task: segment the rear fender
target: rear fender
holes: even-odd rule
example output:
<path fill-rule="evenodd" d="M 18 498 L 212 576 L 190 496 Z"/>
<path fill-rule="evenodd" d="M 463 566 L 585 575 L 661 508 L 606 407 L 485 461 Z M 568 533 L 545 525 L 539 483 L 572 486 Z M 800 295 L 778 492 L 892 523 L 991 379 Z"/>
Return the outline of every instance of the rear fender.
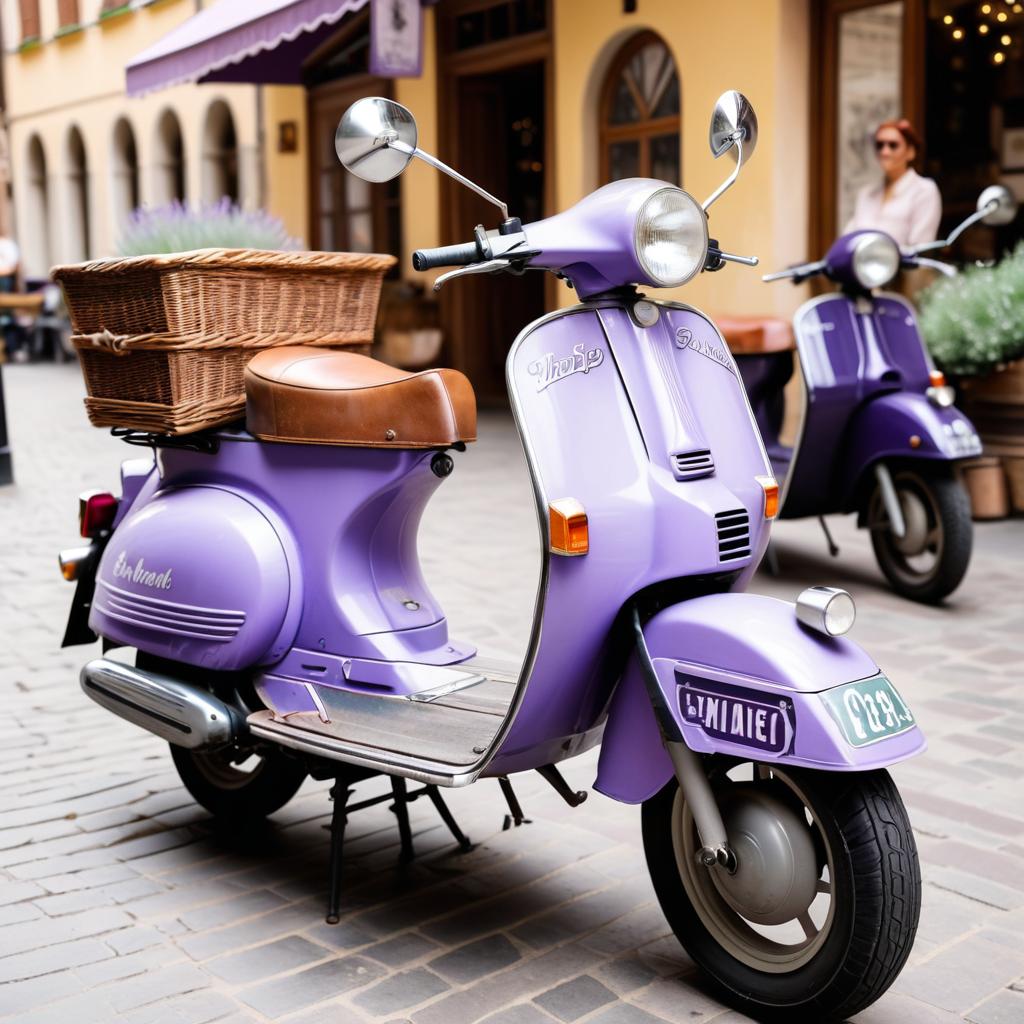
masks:
<path fill-rule="evenodd" d="M 906 459 L 947 462 L 981 455 L 981 443 L 971 421 L 954 406 L 939 408 L 924 395 L 916 392 L 899 391 L 873 397 L 851 417 L 847 435 L 848 441 L 844 459 L 845 467 L 837 472 L 836 479 L 845 482 L 846 488 L 840 508 L 848 511 L 855 509 L 865 475 L 877 461 L 889 459 Z"/>
<path fill-rule="evenodd" d="M 887 766 L 920 753 L 926 747 L 923 735 L 914 723 L 901 733 L 860 746 L 848 742 L 821 694 L 839 685 L 879 675 L 877 664 L 854 643 L 844 638 L 830 638 L 800 625 L 790 603 L 757 595 L 730 593 L 702 596 L 662 610 L 648 622 L 643 631 L 663 696 L 686 744 L 695 751 L 833 771 L 858 771 Z M 625 803 L 639 803 L 654 795 L 673 775 L 673 767 L 663 744 L 637 657 L 634 653 L 613 697 L 603 738 L 595 789 Z"/>

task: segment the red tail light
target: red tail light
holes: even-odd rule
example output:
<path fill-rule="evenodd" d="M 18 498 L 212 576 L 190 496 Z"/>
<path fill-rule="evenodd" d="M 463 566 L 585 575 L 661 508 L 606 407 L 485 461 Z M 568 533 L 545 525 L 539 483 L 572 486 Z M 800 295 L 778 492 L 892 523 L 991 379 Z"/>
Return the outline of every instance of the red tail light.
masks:
<path fill-rule="evenodd" d="M 111 529 L 115 518 L 118 506 L 118 501 L 112 494 L 105 492 L 84 492 L 79 499 L 79 516 L 81 537 L 93 538 L 103 531 Z"/>

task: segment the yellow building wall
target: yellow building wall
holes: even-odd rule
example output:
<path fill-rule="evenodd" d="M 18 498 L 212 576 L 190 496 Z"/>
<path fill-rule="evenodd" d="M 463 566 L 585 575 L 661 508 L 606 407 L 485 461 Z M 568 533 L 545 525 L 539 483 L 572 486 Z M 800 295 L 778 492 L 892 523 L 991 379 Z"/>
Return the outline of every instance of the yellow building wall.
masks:
<path fill-rule="evenodd" d="M 555 209 L 564 210 L 598 186 L 598 107 L 601 84 L 615 54 L 631 35 L 648 28 L 662 35 L 676 59 L 682 87 L 682 185 L 699 200 L 704 200 L 733 169 L 728 156 L 714 162 L 706 145 L 708 125 L 715 99 L 728 88 L 746 93 L 758 115 L 760 131 L 757 151 L 735 186 L 711 208 L 711 232 L 728 251 L 758 256 L 763 264 L 756 269 L 730 265 L 718 274 L 703 274 L 684 288 L 657 292 L 718 313 L 787 314 L 803 299 L 803 289 L 761 283 L 759 274 L 816 255 L 807 253 L 808 0 L 732 0 L 727 9 L 710 0 L 642 0 L 637 14 L 623 14 L 621 0 L 553 0 L 554 94 L 549 100 L 555 143 L 553 159 Z M 413 278 L 408 256 L 415 247 L 439 244 L 439 173 L 414 161 L 403 180 L 403 273 Z M 418 117 L 421 147 L 436 153 L 438 107 L 434 10 L 426 9 L 423 76 L 395 82 L 396 97 Z M 576 300 L 572 291 L 558 288 L 558 300 L 566 305 Z"/>
<path fill-rule="evenodd" d="M 265 208 L 282 219 L 290 235 L 301 240 L 305 246 L 309 244 L 309 215 L 311 199 L 309 192 L 309 172 L 310 146 L 306 96 L 306 90 L 300 86 L 264 86 L 262 99 L 265 173 Z M 293 121 L 297 126 L 297 149 L 290 153 L 279 152 L 278 143 L 280 124 Z"/>

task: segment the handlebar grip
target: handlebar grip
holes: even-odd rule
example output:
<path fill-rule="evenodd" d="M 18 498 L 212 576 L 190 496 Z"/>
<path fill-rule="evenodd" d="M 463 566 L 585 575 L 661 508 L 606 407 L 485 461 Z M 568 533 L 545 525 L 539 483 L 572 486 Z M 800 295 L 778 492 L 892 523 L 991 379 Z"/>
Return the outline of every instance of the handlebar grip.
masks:
<path fill-rule="evenodd" d="M 433 248 L 418 250 L 413 253 L 413 266 L 416 271 L 426 271 L 437 267 L 467 265 L 480 261 L 483 257 L 476 241 Z"/>

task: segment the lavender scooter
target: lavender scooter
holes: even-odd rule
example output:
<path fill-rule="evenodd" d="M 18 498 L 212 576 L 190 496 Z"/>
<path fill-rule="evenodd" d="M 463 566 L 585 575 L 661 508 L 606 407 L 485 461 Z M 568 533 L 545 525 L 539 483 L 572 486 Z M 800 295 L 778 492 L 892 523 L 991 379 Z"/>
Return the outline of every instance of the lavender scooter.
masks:
<path fill-rule="evenodd" d="M 844 1018 L 873 1002 L 894 981 L 911 948 L 919 914 L 920 878 L 915 843 L 898 793 L 885 768 L 921 752 L 926 744 L 907 706 L 871 658 L 844 636 L 855 614 L 848 594 L 816 586 L 792 604 L 744 592 L 765 549 L 778 491 L 735 365 L 716 327 L 692 306 L 643 297 L 633 285 L 673 286 L 737 260 L 709 240 L 706 210 L 736 178 L 756 139 L 756 118 L 743 96 L 726 92 L 711 119 L 711 153 L 736 159 L 730 178 L 702 205 L 664 181 L 632 179 L 604 186 L 564 213 L 524 227 L 503 208 L 501 225 L 465 244 L 417 252 L 417 268 L 455 265 L 437 283 L 465 274 L 545 269 L 571 281 L 582 301 L 524 327 L 508 355 L 508 387 L 535 489 L 544 558 L 528 655 L 520 669 L 481 661 L 470 644 L 454 639 L 420 572 L 414 539 L 421 511 L 474 429 L 444 411 L 465 406 L 466 381 L 450 371 L 428 371 L 430 389 L 398 402 L 411 377 L 358 356 L 297 348 L 271 383 L 267 351 L 250 362 L 248 427 L 154 442 L 157 463 L 124 463 L 122 497 L 85 505 L 89 549 L 64 554 L 65 574 L 80 581 L 68 642 L 90 638 L 82 619 L 110 645 L 137 648 L 136 665 L 99 657 L 81 671 L 84 691 L 107 709 L 169 741 L 182 781 L 203 805 L 226 818 L 268 814 L 292 796 L 307 773 L 335 780 L 335 824 L 343 826 L 349 785 L 362 772 L 421 782 L 431 791 L 497 777 L 519 819 L 509 775 L 538 769 L 572 805 L 580 801 L 557 772 L 557 763 L 601 743 L 595 788 L 612 799 L 642 805 L 643 842 L 656 893 L 678 939 L 739 1008 L 758 1016 L 819 1021 Z M 372 181 L 388 180 L 416 157 L 455 174 L 417 148 L 413 115 L 388 99 L 368 98 L 349 108 L 338 129 L 337 148 L 348 169 Z M 365 403 L 360 428 L 380 432 L 373 444 L 356 440 L 347 413 L 372 381 L 381 416 Z M 315 406 L 338 414 L 313 437 L 307 413 Z M 285 411 L 288 387 L 305 389 L 298 412 Z M 388 415 L 414 411 L 412 428 L 396 430 Z M 443 439 L 414 424 L 447 423 Z"/>
<path fill-rule="evenodd" d="M 776 475 L 783 483 L 781 518 L 820 517 L 832 554 L 838 553 L 822 517 L 832 513 L 857 512 L 859 525 L 868 527 L 877 562 L 896 593 L 922 602 L 938 602 L 954 591 L 966 572 L 973 542 L 969 499 L 955 472 L 956 463 L 981 455 L 981 443 L 970 421 L 954 405 L 954 392 L 932 365 L 917 328 L 914 307 L 900 295 L 883 291 L 903 268 L 929 267 L 953 275 L 954 269 L 923 254 L 949 245 L 973 223 L 1006 224 L 1016 215 L 1017 203 L 1005 187 L 994 184 L 980 195 L 976 210 L 946 238 L 902 252 L 894 239 L 881 231 L 859 230 L 838 238 L 824 259 L 765 276 L 766 281 L 789 279 L 798 284 L 821 274 L 837 285 L 837 290 L 806 301 L 794 315 L 794 330 L 806 398 L 797 446 L 790 448 L 779 441 L 784 408 L 783 388 L 794 370 L 791 352 L 739 357 L 738 361 Z"/>

